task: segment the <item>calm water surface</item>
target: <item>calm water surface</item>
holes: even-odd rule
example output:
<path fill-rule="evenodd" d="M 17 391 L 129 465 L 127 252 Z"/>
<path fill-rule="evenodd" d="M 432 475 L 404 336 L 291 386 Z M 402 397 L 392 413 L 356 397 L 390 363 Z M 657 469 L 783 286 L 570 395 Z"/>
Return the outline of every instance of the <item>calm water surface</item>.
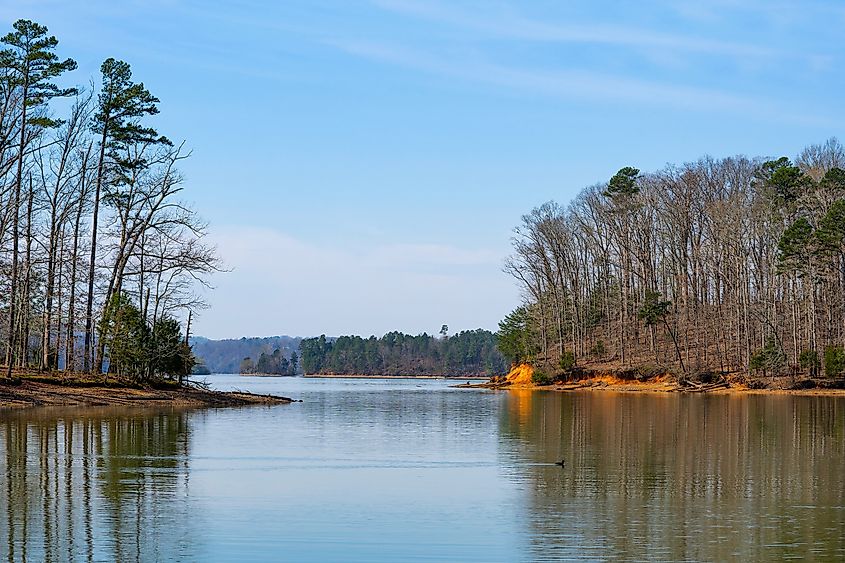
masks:
<path fill-rule="evenodd" d="M 415 561 L 702 560 L 845 559 L 845 400 L 836 397 L 631 395 L 610 393 L 495 392 L 450 389 L 445 381 L 343 380 L 210 376 L 214 387 L 284 394 L 305 401 L 284 406 L 192 411 L 176 410 L 42 409 L 0 412 L 0 559 L 15 561 Z M 565 457 L 564 469 L 551 463 Z"/>

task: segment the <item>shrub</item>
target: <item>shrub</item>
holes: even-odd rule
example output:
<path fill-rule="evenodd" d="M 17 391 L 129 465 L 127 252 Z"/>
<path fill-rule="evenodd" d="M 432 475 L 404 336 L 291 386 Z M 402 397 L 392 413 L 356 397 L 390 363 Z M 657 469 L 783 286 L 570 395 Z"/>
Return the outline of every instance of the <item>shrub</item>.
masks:
<path fill-rule="evenodd" d="M 590 351 L 592 357 L 596 358 L 604 356 L 606 352 L 606 348 L 605 344 L 603 340 L 598 339 Z"/>
<path fill-rule="evenodd" d="M 778 369 L 782 367 L 786 359 L 783 350 L 773 336 L 768 336 L 765 346 L 753 354 L 749 362 L 749 368 L 752 370 L 761 370 L 765 373 L 768 372 L 773 375 Z"/>
<path fill-rule="evenodd" d="M 826 377 L 831 378 L 839 377 L 845 369 L 845 351 L 842 347 L 836 346 L 829 346 L 825 348 L 824 357 L 824 369 Z"/>
<path fill-rule="evenodd" d="M 548 373 L 540 369 L 535 369 L 532 376 L 532 380 L 534 384 L 541 385 L 549 385 L 554 382 L 554 378 Z"/>
<path fill-rule="evenodd" d="M 808 370 L 810 377 L 817 377 L 821 364 L 818 353 L 815 350 L 809 349 L 801 352 L 798 359 L 801 368 Z"/>
<path fill-rule="evenodd" d="M 564 351 L 561 356 L 559 360 L 559 366 L 561 370 L 565 371 L 569 371 L 573 369 L 576 365 L 574 353 L 570 351 Z"/>

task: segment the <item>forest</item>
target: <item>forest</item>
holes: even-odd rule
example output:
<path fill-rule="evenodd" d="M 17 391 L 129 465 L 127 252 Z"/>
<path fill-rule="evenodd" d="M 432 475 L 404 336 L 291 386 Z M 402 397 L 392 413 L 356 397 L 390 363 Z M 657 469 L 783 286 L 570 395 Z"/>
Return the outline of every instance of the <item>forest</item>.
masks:
<path fill-rule="evenodd" d="M 781 377 L 840 378 L 845 367 L 845 152 L 836 138 L 804 149 L 794 158 L 709 157 L 647 173 L 625 166 L 606 182 L 583 189 L 567 206 L 548 201 L 524 215 L 513 236 L 513 252 L 504 266 L 523 289 L 524 303 L 500 323 L 499 348 L 511 362 L 529 362 L 561 373 L 580 365 L 613 368 L 656 368 L 685 379 L 710 374 L 738 374 L 757 379 Z"/>
<path fill-rule="evenodd" d="M 204 305 L 193 290 L 220 267 L 214 248 L 204 242 L 206 225 L 182 199 L 183 181 L 178 165 L 190 156 L 183 143 L 173 142 L 151 125 L 161 103 L 132 73 L 129 63 L 106 57 L 96 77 L 75 76 L 76 61 L 59 55 L 59 41 L 42 25 L 21 19 L 0 40 L 0 336 L 5 344 L 3 359 L 7 378 L 18 371 L 107 372 L 137 380 L 183 377 L 195 363 L 188 342 L 192 313 Z"/>
<path fill-rule="evenodd" d="M 497 349 L 495 334 L 481 329 L 460 332 L 452 336 L 447 335 L 447 327 L 443 326 L 439 339 L 425 333 L 416 336 L 408 335 L 398 332 L 390 332 L 381 337 L 342 336 L 336 339 L 328 339 L 324 336 L 303 339 L 300 345 L 301 367 L 306 374 L 364 375 L 394 375 L 417 376 L 425 375 L 446 376 L 489 376 L 501 374 L 507 371 L 506 361 Z"/>

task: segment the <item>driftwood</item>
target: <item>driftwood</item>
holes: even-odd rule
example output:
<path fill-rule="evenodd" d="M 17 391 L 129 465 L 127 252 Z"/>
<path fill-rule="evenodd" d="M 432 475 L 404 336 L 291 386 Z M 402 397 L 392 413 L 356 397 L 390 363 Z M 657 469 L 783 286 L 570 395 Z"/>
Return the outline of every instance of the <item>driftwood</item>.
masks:
<path fill-rule="evenodd" d="M 689 380 L 685 380 L 679 381 L 676 391 L 692 393 L 702 393 L 718 389 L 729 388 L 730 384 L 724 377 L 720 377 L 719 381 L 706 384 L 699 384 Z"/>

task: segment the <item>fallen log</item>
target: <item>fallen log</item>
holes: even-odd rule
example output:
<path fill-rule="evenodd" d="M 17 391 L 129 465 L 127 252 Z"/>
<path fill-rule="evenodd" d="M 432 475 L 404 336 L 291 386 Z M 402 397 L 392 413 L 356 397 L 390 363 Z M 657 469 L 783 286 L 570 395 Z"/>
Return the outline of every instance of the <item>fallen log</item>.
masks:
<path fill-rule="evenodd" d="M 700 386 L 695 389 L 687 390 L 687 392 L 692 393 L 703 393 L 714 390 L 718 389 L 727 388 L 731 385 L 726 381 L 722 381 L 716 383 Z"/>

